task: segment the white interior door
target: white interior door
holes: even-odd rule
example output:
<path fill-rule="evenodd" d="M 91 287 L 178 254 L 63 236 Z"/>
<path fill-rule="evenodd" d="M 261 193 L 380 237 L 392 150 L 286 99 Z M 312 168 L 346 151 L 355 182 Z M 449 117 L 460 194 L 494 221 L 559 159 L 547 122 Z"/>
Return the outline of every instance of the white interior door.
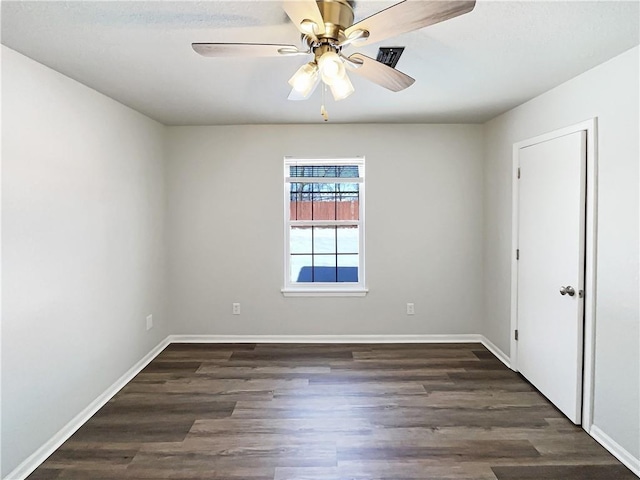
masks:
<path fill-rule="evenodd" d="M 517 325 L 518 330 L 517 357 L 518 370 L 568 417 L 577 425 L 581 419 L 583 339 L 585 211 L 586 132 L 581 131 L 520 149 L 519 154 L 518 242 Z"/>

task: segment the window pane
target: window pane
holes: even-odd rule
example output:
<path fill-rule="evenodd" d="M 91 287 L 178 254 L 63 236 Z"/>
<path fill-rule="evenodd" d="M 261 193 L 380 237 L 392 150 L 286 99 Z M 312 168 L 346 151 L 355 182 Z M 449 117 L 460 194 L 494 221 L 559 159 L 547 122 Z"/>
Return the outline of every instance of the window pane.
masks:
<path fill-rule="evenodd" d="M 359 191 L 359 184 L 357 183 L 340 183 L 336 185 L 339 192 L 352 193 L 358 193 Z"/>
<path fill-rule="evenodd" d="M 359 230 L 357 226 L 352 226 L 348 227 L 337 227 L 337 253 L 345 253 L 354 254 L 359 253 Z"/>
<path fill-rule="evenodd" d="M 312 254 L 312 227 L 291 227 L 290 232 L 290 252 L 298 254 Z"/>
<path fill-rule="evenodd" d="M 350 193 L 338 193 L 336 216 L 338 220 L 359 220 L 359 203 L 358 194 Z"/>
<path fill-rule="evenodd" d="M 312 218 L 311 200 L 312 190 L 312 184 L 296 183 L 290 183 L 290 220 L 311 220 Z"/>
<path fill-rule="evenodd" d="M 313 227 L 313 254 L 336 254 L 336 227 Z"/>
<path fill-rule="evenodd" d="M 337 203 L 337 220 L 359 220 L 359 184 L 355 183 L 346 183 L 344 184 L 338 184 Z"/>
<path fill-rule="evenodd" d="M 356 255 L 337 255 L 337 282 L 358 282 L 358 263 L 359 261 L 357 253 Z"/>
<path fill-rule="evenodd" d="M 312 282 L 312 255 L 290 255 L 290 282 Z"/>
<path fill-rule="evenodd" d="M 313 202 L 312 209 L 312 219 L 317 220 L 335 220 L 336 216 L 336 198 L 335 193 L 331 188 L 335 184 L 314 184 Z"/>
<path fill-rule="evenodd" d="M 297 165 L 293 166 L 290 166 L 290 177 L 322 177 L 345 178 L 355 178 L 359 177 L 359 165 Z"/>
<path fill-rule="evenodd" d="M 314 274 L 314 282 L 336 282 L 336 255 L 314 255 L 313 262 L 314 260 L 314 266 L 313 270 Z"/>
<path fill-rule="evenodd" d="M 312 220 L 312 213 L 311 202 L 305 201 L 300 201 L 294 202 L 292 201 L 290 205 L 290 220 Z"/>

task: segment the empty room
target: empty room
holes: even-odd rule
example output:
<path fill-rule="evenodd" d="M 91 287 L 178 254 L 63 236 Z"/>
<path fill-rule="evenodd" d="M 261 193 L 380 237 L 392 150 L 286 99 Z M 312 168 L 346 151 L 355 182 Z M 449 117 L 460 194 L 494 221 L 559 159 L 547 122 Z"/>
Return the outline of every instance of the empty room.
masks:
<path fill-rule="evenodd" d="M 1 1 L 1 476 L 5 480 L 632 480 L 640 477 L 640 1 L 349 0 L 131 1 Z"/>

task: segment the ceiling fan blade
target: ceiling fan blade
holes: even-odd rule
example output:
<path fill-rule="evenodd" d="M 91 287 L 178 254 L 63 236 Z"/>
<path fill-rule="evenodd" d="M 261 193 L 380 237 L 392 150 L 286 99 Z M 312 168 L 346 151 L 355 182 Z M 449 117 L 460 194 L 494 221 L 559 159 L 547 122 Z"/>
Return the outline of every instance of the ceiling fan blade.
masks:
<path fill-rule="evenodd" d="M 319 8 L 315 0 L 295 0 L 291 1 L 283 1 L 283 8 L 295 26 L 303 33 L 307 34 L 311 32 L 301 29 L 301 23 L 305 20 L 311 20 L 318 26 L 318 30 L 314 33 L 317 35 L 323 34 L 325 31 L 324 21 Z"/>
<path fill-rule="evenodd" d="M 416 80 L 411 77 L 374 59 L 359 53 L 355 53 L 348 57 L 348 60 L 356 64 L 361 64 L 356 68 L 352 68 L 351 71 L 383 87 L 395 92 L 405 89 L 413 84 Z M 346 64 L 351 65 L 348 61 Z"/>
<path fill-rule="evenodd" d="M 267 57 L 287 55 L 307 55 L 309 52 L 302 51 L 293 45 L 277 44 L 230 43 L 192 43 L 192 47 L 195 52 L 206 57 Z"/>
<path fill-rule="evenodd" d="M 475 5 L 475 0 L 406 0 L 379 12 L 353 25 L 344 31 L 347 38 L 359 30 L 368 31 L 370 37 L 358 41 L 358 45 L 364 45 L 381 41 L 385 39 L 441 22 L 464 14 L 472 11 Z"/>

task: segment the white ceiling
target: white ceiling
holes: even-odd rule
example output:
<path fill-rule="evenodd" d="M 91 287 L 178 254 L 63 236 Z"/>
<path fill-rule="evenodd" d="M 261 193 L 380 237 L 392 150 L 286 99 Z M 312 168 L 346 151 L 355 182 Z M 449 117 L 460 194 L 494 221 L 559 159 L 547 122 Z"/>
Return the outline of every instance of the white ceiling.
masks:
<path fill-rule="evenodd" d="M 290 90 L 287 80 L 306 59 L 301 57 L 242 59 L 203 58 L 191 50 L 191 42 L 238 42 L 298 44 L 299 34 L 276 1 L 69 1 L 2 1 L 2 43 L 165 124 L 170 125 L 195 125 L 272 123 L 320 123 L 321 88 L 308 100 L 299 103 L 286 100 Z M 636 1 L 541 1 L 527 2 L 478 0 L 475 10 L 463 16 L 374 45 L 344 50 L 348 55 L 356 50 L 375 58 L 379 46 L 403 46 L 407 47 L 396 68 L 416 78 L 416 84 L 396 94 L 351 74 L 356 91 L 350 98 L 336 103 L 329 93 L 326 104 L 333 123 L 440 123 L 483 122 L 595 66 L 640 43 L 640 3 Z M 357 0 L 355 11 L 356 21 L 396 2 Z"/>

